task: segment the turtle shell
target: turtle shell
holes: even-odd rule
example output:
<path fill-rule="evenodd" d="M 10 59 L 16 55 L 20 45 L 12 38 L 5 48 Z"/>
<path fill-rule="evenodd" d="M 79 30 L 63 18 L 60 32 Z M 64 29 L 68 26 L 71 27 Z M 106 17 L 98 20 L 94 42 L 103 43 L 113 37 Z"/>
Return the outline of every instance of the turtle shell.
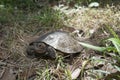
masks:
<path fill-rule="evenodd" d="M 34 42 L 43 42 L 47 44 L 48 45 L 49 45 L 58 50 L 65 53 L 75 53 L 82 52 L 80 51 L 84 48 L 78 43 L 78 41 L 73 38 L 70 34 L 64 31 L 53 31 L 55 32 L 50 32 L 46 34 L 43 35 Z"/>

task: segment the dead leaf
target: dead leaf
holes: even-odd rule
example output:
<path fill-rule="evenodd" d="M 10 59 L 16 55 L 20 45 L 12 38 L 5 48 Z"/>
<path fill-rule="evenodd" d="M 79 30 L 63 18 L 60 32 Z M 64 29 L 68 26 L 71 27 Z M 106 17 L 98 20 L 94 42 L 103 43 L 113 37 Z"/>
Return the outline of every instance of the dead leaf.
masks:
<path fill-rule="evenodd" d="M 78 68 L 76 69 L 72 72 L 71 77 L 73 79 L 77 79 L 80 74 L 81 70 L 82 69 Z"/>

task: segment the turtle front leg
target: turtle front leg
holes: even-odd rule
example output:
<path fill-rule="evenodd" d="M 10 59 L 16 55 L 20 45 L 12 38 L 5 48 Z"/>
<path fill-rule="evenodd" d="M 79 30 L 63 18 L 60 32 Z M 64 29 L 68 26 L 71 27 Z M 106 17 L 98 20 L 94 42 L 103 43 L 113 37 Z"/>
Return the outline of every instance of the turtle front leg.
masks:
<path fill-rule="evenodd" d="M 53 47 L 49 46 L 47 47 L 47 51 L 46 55 L 53 59 L 57 58 L 56 57 L 56 51 Z"/>
<path fill-rule="evenodd" d="M 73 54 L 70 54 L 70 60 L 67 62 L 71 65 L 73 61 Z"/>

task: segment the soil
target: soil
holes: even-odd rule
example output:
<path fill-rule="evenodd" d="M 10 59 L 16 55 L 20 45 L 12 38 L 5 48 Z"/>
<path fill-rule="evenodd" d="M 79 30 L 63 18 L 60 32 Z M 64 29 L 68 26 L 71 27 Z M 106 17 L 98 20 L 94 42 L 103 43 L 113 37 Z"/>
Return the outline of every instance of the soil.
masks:
<path fill-rule="evenodd" d="M 48 29 L 44 28 L 46 29 L 41 28 L 40 31 L 36 34 L 29 32 L 27 32 L 27 30 L 22 31 L 17 24 L 15 24 L 19 27 L 13 27 L 16 25 L 8 24 L 0 24 L 0 80 L 44 80 L 42 79 L 49 80 L 49 78 L 50 78 L 54 80 L 70 80 L 68 77 L 67 70 L 71 71 L 71 73 L 78 68 L 82 69 L 85 62 L 87 60 L 91 59 L 91 61 L 87 63 L 84 67 L 84 71 L 82 78 L 84 80 L 89 80 L 94 79 L 92 80 L 99 79 L 103 79 L 104 76 L 106 80 L 108 80 L 110 75 L 113 75 L 109 73 L 118 74 L 120 73 L 112 66 L 111 62 L 116 62 L 111 57 L 111 55 L 104 55 L 103 53 L 92 50 L 87 48 L 83 50 L 80 54 L 74 57 L 71 66 L 69 63 L 63 62 L 63 57 L 59 56 L 58 59 L 54 60 L 46 59 L 28 58 L 26 55 L 26 49 L 29 43 L 37 38 L 44 33 L 46 33 L 53 30 L 50 28 Z M 116 12 L 116 14 L 107 8 L 108 11 L 99 9 L 100 10 L 84 8 L 72 13 L 68 13 L 68 15 L 66 15 L 70 18 L 66 20 L 65 19 L 64 24 L 70 27 L 63 26 L 61 29 L 70 33 L 76 29 L 80 30 L 82 29 L 85 33 L 83 37 L 81 38 L 87 39 L 90 43 L 95 45 L 98 46 L 106 46 L 104 40 L 105 40 L 110 37 L 113 37 L 107 29 L 106 31 L 106 26 L 104 26 L 104 24 L 108 24 L 112 25 L 117 32 L 118 34 L 118 28 L 113 26 L 120 26 L 119 25 L 119 20 L 120 14 Z M 33 32 L 37 30 L 39 28 L 35 26 L 34 25 L 34 30 Z M 90 31 L 93 30 L 91 34 Z M 114 78 L 119 79 L 117 78 L 113 76 Z M 113 52 L 110 53 L 113 54 Z M 77 77 L 80 78 L 80 77 L 81 76 Z M 65 11 L 60 11 L 63 12 Z M 98 12 L 100 13 L 95 13 Z M 110 16 L 113 15 L 112 17 Z"/>

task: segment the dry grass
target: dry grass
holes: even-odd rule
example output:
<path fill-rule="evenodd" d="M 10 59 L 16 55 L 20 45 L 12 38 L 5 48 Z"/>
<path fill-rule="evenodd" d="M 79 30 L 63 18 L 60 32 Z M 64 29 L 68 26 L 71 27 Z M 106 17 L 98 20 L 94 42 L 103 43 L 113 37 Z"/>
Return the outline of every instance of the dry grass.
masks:
<path fill-rule="evenodd" d="M 113 6 L 111 7 L 109 6 L 105 8 L 90 8 L 78 7 L 77 9 L 73 9 L 65 8 L 67 6 L 63 7 L 58 8 L 60 7 L 58 7 L 54 9 L 58 9 L 62 12 L 66 14 L 68 18 L 66 19 L 68 20 L 64 20 L 64 24 L 68 25 L 69 26 L 73 27 L 77 29 L 81 29 L 85 31 L 88 35 L 92 30 L 95 31 L 99 28 L 105 26 L 103 25 L 108 25 L 112 27 L 117 30 L 120 26 L 120 14 L 119 7 L 120 9 L 119 5 L 118 7 Z"/>
<path fill-rule="evenodd" d="M 63 10 L 63 11 L 60 9 L 61 12 L 65 12 L 66 16 L 62 16 L 59 12 L 55 14 L 51 17 L 48 16 L 54 14 L 46 12 L 43 20 L 41 20 L 43 15 L 42 16 L 40 15 L 41 11 L 38 11 L 38 14 L 34 13 L 27 14 L 27 19 L 18 21 L 11 22 L 10 20 L 10 23 L 1 24 L 0 27 L 1 28 L 0 33 L 1 38 L 0 43 L 0 66 L 3 65 L 1 69 L 0 70 L 6 66 L 5 64 L 7 64 L 7 67 L 12 67 L 16 68 L 16 74 L 20 75 L 18 77 L 18 79 L 19 79 L 23 80 L 23 76 L 25 80 L 29 77 L 37 72 L 38 76 L 39 77 L 35 79 L 38 80 L 51 80 L 49 79 L 58 80 L 70 80 L 69 70 L 75 70 L 77 67 L 81 68 L 84 61 L 92 57 L 90 56 L 95 56 L 94 51 L 88 50 L 82 52 L 79 56 L 74 59 L 73 64 L 74 65 L 70 66 L 68 63 L 64 63 L 61 59 L 61 58 L 56 61 L 40 59 L 41 60 L 33 59 L 29 59 L 26 55 L 26 47 L 28 46 L 29 42 L 35 39 L 40 35 L 48 31 L 59 28 L 64 22 L 64 25 L 70 26 L 75 28 L 84 30 L 86 34 L 86 37 L 89 37 L 91 34 L 91 30 L 96 31 L 96 30 L 104 25 L 109 25 L 115 29 L 116 30 L 118 30 L 120 27 L 120 11 L 116 11 L 118 10 L 110 7 L 106 7 L 108 8 L 100 8 L 96 9 L 92 8 L 85 8 L 73 9 Z M 83 73 L 84 77 L 83 76 L 84 80 L 90 79 L 94 79 L 93 78 L 89 76 L 91 75 L 92 71 L 87 71 L 89 72 Z M 89 67 L 98 65 L 100 64 L 94 64 L 95 59 L 94 61 L 86 65 Z M 100 75 L 95 72 L 92 72 L 97 75 L 93 77 L 97 79 L 101 78 L 101 73 Z M 109 59 L 105 59 L 105 61 L 103 60 L 106 64 L 106 60 L 110 60 Z M 85 78 L 86 77 L 85 74 L 90 75 Z M 58 23 L 53 21 L 56 21 L 57 18 Z M 71 68 L 69 69 L 68 67 L 72 67 L 72 69 Z M 63 21 L 63 22 L 61 21 L 62 19 Z M 36 18 L 37 15 L 37 20 Z M 67 20 L 66 18 L 67 15 Z M 23 75 L 20 74 L 25 74 Z"/>

